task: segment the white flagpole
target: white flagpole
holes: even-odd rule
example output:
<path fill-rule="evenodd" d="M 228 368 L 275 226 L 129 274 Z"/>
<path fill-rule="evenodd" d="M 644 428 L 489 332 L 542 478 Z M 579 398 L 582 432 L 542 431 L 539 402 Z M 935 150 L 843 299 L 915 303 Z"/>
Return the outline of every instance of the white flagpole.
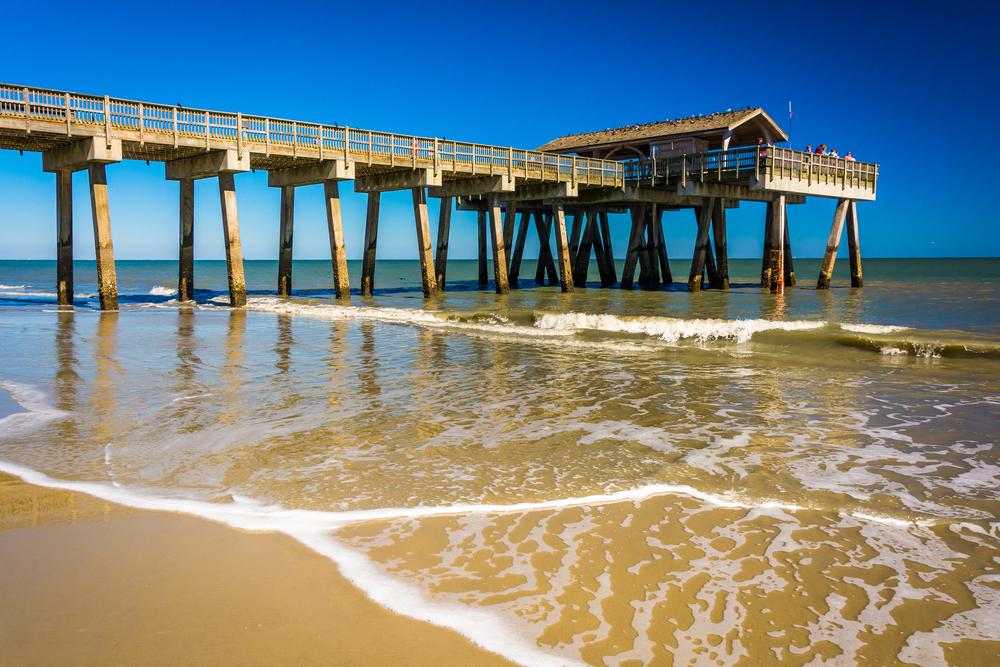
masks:
<path fill-rule="evenodd" d="M 788 131 L 789 140 L 788 144 L 790 150 L 792 147 L 791 139 L 792 119 L 792 110 L 791 101 L 789 101 L 789 133 Z"/>

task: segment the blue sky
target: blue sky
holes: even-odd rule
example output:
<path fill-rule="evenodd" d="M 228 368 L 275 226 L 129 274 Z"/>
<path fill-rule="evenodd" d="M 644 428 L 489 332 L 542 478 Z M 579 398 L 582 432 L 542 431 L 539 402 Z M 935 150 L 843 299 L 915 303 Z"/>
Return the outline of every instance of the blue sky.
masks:
<path fill-rule="evenodd" d="M 878 202 L 858 204 L 863 254 L 869 257 L 998 256 L 1000 244 L 995 182 L 1000 172 L 992 149 L 998 119 L 998 64 L 995 30 L 1000 14 L 996 3 L 844 3 L 831 10 L 808 3 L 519 2 L 497 3 L 266 3 L 140 5 L 110 1 L 100 5 L 14 3 L 5 9 L 5 51 L 0 80 L 8 83 L 413 134 L 531 149 L 564 134 L 747 106 L 761 106 L 787 130 L 789 100 L 793 104 L 792 148 L 821 143 L 881 164 Z M 115 251 L 119 259 L 169 259 L 177 257 L 178 183 L 164 181 L 162 163 L 127 162 L 107 167 Z M 0 150 L 0 259 L 55 257 L 55 176 L 42 173 L 40 155 Z M 263 260 L 277 257 L 279 194 L 261 173 L 236 176 L 244 257 Z M 414 258 L 416 243 L 409 192 L 384 194 L 379 240 L 379 258 Z M 296 258 L 329 258 L 321 187 L 299 188 L 296 199 Z M 822 257 L 835 202 L 813 199 L 788 211 L 795 256 Z M 196 259 L 224 258 L 217 182 L 208 180 L 196 183 Z M 729 216 L 730 256 L 760 256 L 764 205 L 745 203 Z M 350 258 L 361 257 L 365 201 L 347 182 L 341 187 L 347 248 Z M 85 172 L 75 175 L 75 256 L 89 260 L 94 254 Z M 690 210 L 665 214 L 667 242 L 672 258 L 691 256 L 695 222 Z M 450 257 L 474 257 L 476 243 L 474 213 L 454 214 Z M 623 254 L 628 217 L 612 217 L 617 256 Z M 432 226 L 436 224 L 436 200 L 431 200 Z"/>

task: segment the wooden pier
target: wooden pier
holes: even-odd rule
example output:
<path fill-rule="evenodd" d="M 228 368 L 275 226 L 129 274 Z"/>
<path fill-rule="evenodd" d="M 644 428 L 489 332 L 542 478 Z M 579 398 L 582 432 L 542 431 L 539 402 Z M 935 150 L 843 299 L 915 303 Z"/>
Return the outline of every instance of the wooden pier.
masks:
<path fill-rule="evenodd" d="M 403 190 L 412 191 L 423 291 L 428 298 L 445 289 L 451 207 L 478 211 L 480 283 L 487 284 L 487 244 L 492 245 L 494 285 L 500 295 L 517 286 L 525 241 L 533 225 L 541 245 L 535 281 L 558 282 L 564 292 L 584 284 L 592 255 L 596 258 L 603 287 L 617 283 L 608 213 L 631 213 L 631 230 L 620 287 L 640 286 L 651 290 L 672 282 L 662 228 L 663 211 L 693 209 L 698 232 L 687 289 L 702 290 L 706 272 L 711 289 L 729 289 L 725 212 L 742 201 L 767 203 L 761 286 L 777 293 L 794 283 L 786 208 L 811 196 L 837 199 L 828 247 L 817 287 L 828 288 L 843 228 L 847 225 L 853 287 L 862 286 L 856 201 L 875 200 L 878 165 L 777 148 L 770 143 L 787 139 L 761 109 L 661 124 L 562 138 L 534 151 L 223 112 L 0 84 L 0 149 L 43 152 L 43 170 L 57 174 L 57 291 L 59 304 L 72 304 L 72 171 L 88 170 L 97 256 L 99 295 L 102 309 L 118 308 L 105 166 L 126 159 L 165 162 L 165 179 L 179 181 L 180 249 L 178 299 L 193 299 L 193 180 L 216 177 L 219 184 L 231 303 L 236 308 L 246 303 L 234 174 L 260 169 L 268 171 L 268 185 L 281 190 L 278 295 L 291 294 L 295 187 L 323 183 L 331 248 L 333 282 L 337 299 L 350 299 L 338 182 L 352 179 L 355 192 L 368 194 L 361 295 L 373 294 L 381 192 Z M 427 197 L 441 198 L 436 253 L 430 237 Z"/>

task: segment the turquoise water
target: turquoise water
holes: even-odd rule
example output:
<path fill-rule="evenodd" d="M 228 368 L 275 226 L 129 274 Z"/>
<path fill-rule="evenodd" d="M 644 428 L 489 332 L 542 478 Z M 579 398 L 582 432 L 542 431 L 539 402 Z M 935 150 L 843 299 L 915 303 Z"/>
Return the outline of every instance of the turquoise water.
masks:
<path fill-rule="evenodd" d="M 292 298 L 275 297 L 277 262 L 247 262 L 248 308 L 229 310 L 224 262 L 196 262 L 196 304 L 177 304 L 175 262 L 118 262 L 121 309 L 107 314 L 97 310 L 94 263 L 77 262 L 74 309 L 55 306 L 53 262 L 0 262 L 0 460 L 0 468 L 35 483 L 72 488 L 134 506 L 175 509 L 250 529 L 282 530 L 332 559 L 344 574 L 385 607 L 455 629 L 481 645 L 525 664 L 769 664 L 777 656 L 797 664 L 988 664 L 1000 654 L 1000 296 L 1000 259 L 866 260 L 864 289 L 852 289 L 842 260 L 829 291 L 814 290 L 820 260 L 795 260 L 798 286 L 779 296 L 759 290 L 759 260 L 731 261 L 731 290 L 688 294 L 682 282 L 660 291 L 602 289 L 595 283 L 566 295 L 556 286 L 534 286 L 532 261 L 523 266 L 521 288 L 501 297 L 477 283 L 477 262 L 453 261 L 445 294 L 424 300 L 416 261 L 378 262 L 374 297 L 358 295 L 360 263 L 349 262 L 352 300 L 333 300 L 330 262 L 295 262 Z M 686 280 L 687 263 L 673 261 L 674 279 Z"/>

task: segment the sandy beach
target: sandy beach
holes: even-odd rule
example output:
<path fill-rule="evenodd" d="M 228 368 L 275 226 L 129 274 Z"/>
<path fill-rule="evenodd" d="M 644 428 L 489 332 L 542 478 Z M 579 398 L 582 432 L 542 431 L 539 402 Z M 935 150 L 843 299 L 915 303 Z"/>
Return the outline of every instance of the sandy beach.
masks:
<path fill-rule="evenodd" d="M 338 574 L 335 565 L 285 535 L 245 532 L 208 521 L 173 513 L 138 511 L 81 494 L 35 487 L 0 473 L 0 607 L 0 665 L 21 667 L 51 665 L 470 665 L 511 665 L 496 655 L 482 651 L 456 633 L 385 611 Z"/>

